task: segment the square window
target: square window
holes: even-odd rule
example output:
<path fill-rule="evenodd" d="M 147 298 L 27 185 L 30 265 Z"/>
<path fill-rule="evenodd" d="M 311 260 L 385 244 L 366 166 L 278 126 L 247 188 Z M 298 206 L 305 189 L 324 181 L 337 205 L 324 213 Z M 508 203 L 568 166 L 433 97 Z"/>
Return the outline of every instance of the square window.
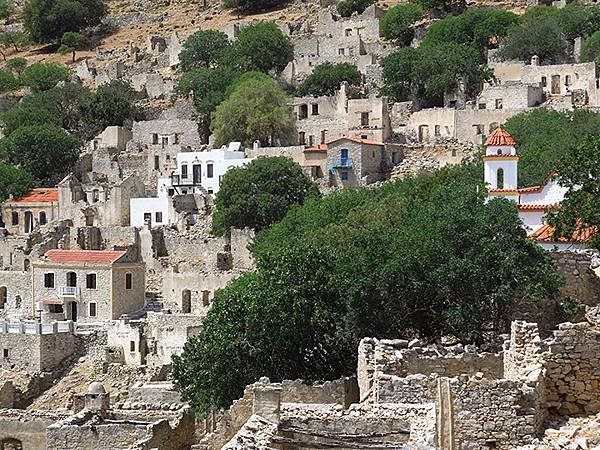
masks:
<path fill-rule="evenodd" d="M 54 288 L 55 286 L 54 273 L 47 273 L 45 274 L 44 275 L 44 287 L 49 288 Z"/>
<path fill-rule="evenodd" d="M 96 317 L 97 315 L 97 304 L 95 303 L 90 303 L 89 306 L 89 316 L 92 317 Z"/>
<path fill-rule="evenodd" d="M 89 289 L 96 289 L 97 285 L 96 280 L 96 274 L 94 273 L 89 273 L 91 274 L 86 274 L 86 288 Z"/>
<path fill-rule="evenodd" d="M 125 289 L 130 290 L 132 289 L 132 275 L 131 273 L 127 273 L 125 276 Z"/>
<path fill-rule="evenodd" d="M 63 307 L 63 305 L 55 304 L 50 304 L 49 307 L 49 312 L 52 313 L 57 314 L 61 314 L 64 312 Z"/>

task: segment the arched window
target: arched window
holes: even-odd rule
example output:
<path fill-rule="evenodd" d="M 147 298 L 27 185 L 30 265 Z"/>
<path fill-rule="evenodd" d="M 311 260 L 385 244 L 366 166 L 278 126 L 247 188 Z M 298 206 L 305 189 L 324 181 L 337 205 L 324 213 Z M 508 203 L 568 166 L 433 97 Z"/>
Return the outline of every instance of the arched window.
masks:
<path fill-rule="evenodd" d="M 41 225 L 45 225 L 47 222 L 47 217 L 45 212 L 44 211 L 40 211 L 39 214 L 39 224 Z"/>
<path fill-rule="evenodd" d="M 67 272 L 66 277 L 66 285 L 69 287 L 76 287 L 77 285 L 77 276 L 75 272 Z"/>
<path fill-rule="evenodd" d="M 1 287 L 0 288 L 0 309 L 4 309 L 6 307 L 7 299 L 7 287 L 3 286 Z"/>
<path fill-rule="evenodd" d="M 497 174 L 496 187 L 498 189 L 503 189 L 504 187 L 504 169 L 502 168 L 498 168 L 496 176 Z"/>
<path fill-rule="evenodd" d="M 502 154 L 502 149 L 498 148 L 500 149 L 497 149 L 497 154 L 500 155 Z"/>

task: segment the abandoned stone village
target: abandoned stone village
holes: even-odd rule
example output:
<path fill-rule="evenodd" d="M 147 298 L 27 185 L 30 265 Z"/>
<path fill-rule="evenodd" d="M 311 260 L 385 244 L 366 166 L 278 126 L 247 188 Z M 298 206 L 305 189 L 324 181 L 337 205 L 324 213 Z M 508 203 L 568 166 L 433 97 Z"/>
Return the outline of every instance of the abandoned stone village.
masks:
<path fill-rule="evenodd" d="M 571 62 L 555 63 L 535 55 L 526 61 L 503 61 L 489 50 L 486 63 L 494 75 L 473 98 L 459 81 L 457 89 L 444 95 L 443 106 L 426 107 L 410 100 L 397 102 L 379 94 L 383 82 L 380 61 L 397 46 L 383 37 L 379 21 L 393 2 L 378 2 L 349 17 L 340 17 L 334 1 L 293 1 L 287 10 L 243 17 L 224 13 L 215 1 L 184 10 L 178 1 L 153 9 L 139 1 L 136 11 L 114 9 L 106 18 L 115 33 L 102 45 L 69 63 L 74 82 L 93 90 L 114 80 L 128 81 L 136 93 L 137 115 L 120 126 L 109 126 L 86 143 L 70 172 L 55 185 L 38 187 L 21 196 L 10 196 L 1 204 L 0 231 L 0 450 L 151 449 L 173 450 L 262 449 L 303 450 L 333 449 L 548 450 L 600 449 L 600 253 L 588 247 L 589 231 L 557 240 L 544 212 L 559 209 L 567 191 L 551 174 L 535 186 L 519 186 L 519 143 L 502 125 L 514 115 L 536 109 L 600 111 L 600 79 L 595 62 L 578 62 L 584 35 L 573 41 Z M 285 156 L 297 163 L 323 194 L 350 187 L 378 186 L 413 174 L 426 173 L 481 155 L 481 178 L 488 186 L 488 198 L 504 197 L 514 201 L 527 235 L 549 253 L 557 271 L 565 280 L 562 293 L 583 305 L 571 322 L 525 312 L 515 316 L 508 333 L 481 345 L 364 336 L 355 350 L 358 360 L 355 376 L 309 384 L 301 380 L 258 379 L 229 407 L 199 417 L 183 399 L 172 377 L 172 355 L 180 355 L 188 338 L 198 335 L 218 289 L 257 267 L 250 249 L 256 230 L 232 228 L 223 238 L 210 234 L 216 196 L 228 172 L 263 157 Z M 295 131 L 286 139 L 249 143 L 238 139 L 220 146 L 202 131 L 192 98 L 174 96 L 182 47 L 187 37 L 200 28 L 221 29 L 232 42 L 241 30 L 256 20 L 273 20 L 294 45 L 292 61 L 276 76 L 280 86 L 296 87 L 323 62 L 355 64 L 363 79 L 358 89 L 343 80 L 331 95 L 289 97 Z M 492 2 L 496 7 L 524 12 L 534 4 Z M 429 23 L 418 23 L 411 46 L 417 47 Z M 194 18 L 189 27 L 172 27 L 186 15 Z"/>

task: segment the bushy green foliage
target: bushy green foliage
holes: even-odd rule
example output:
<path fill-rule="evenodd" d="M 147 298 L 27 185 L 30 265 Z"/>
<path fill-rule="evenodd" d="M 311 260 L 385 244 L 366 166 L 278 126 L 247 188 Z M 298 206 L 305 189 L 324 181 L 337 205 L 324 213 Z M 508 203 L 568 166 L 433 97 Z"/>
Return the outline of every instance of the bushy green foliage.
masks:
<path fill-rule="evenodd" d="M 10 58 L 7 62 L 6 60 L 5 68 L 10 71 L 20 76 L 21 72 L 27 67 L 27 63 L 28 64 L 26 59 L 21 57 Z"/>
<path fill-rule="evenodd" d="M 22 127 L 36 125 L 49 125 L 60 126 L 59 119 L 46 109 L 38 107 L 30 107 L 19 104 L 1 115 L 0 120 L 3 125 L 3 132 L 4 136 L 9 136 L 18 129 Z"/>
<path fill-rule="evenodd" d="M 412 0 L 416 3 L 422 6 L 426 10 L 441 9 L 446 11 L 459 10 L 463 10 L 465 7 L 465 0 Z"/>
<path fill-rule="evenodd" d="M 122 126 L 125 120 L 130 117 L 133 101 L 135 96 L 132 87 L 128 82 L 120 80 L 113 80 L 109 82 L 98 87 L 89 108 L 89 116 L 94 126 L 101 130 L 109 126 Z"/>
<path fill-rule="evenodd" d="M 468 94 L 473 95 L 479 90 L 480 84 L 491 76 L 490 70 L 483 64 L 478 51 L 472 47 L 452 42 L 424 45 L 415 48 L 402 48 L 384 58 L 381 62 L 384 83 L 380 93 L 400 102 L 409 98 L 415 98 L 434 105 L 441 103 L 444 93 L 456 89 L 459 77 L 467 80 L 467 88 Z"/>
<path fill-rule="evenodd" d="M 213 215 L 213 233 L 220 235 L 228 233 L 231 227 L 241 228 L 248 227 L 258 230 L 262 229 L 283 218 L 286 213 L 293 205 L 303 203 L 307 198 L 319 195 L 316 187 L 308 178 L 299 165 L 288 158 L 282 157 L 262 157 L 252 161 L 247 165 L 231 169 L 225 175 L 215 199 L 215 211 Z"/>
<path fill-rule="evenodd" d="M 4 60 L 6 61 L 6 52 L 12 48 L 16 52 L 20 51 L 20 48 L 29 43 L 29 37 L 24 33 L 20 31 L 2 31 L 0 34 L 0 51 L 2 55 Z"/>
<path fill-rule="evenodd" d="M 36 184 L 31 174 L 19 167 L 0 162 L 0 202 L 2 202 L 9 198 L 10 195 L 17 197 L 23 196 L 30 192 L 35 186 Z"/>
<path fill-rule="evenodd" d="M 408 2 L 410 3 L 399 4 L 394 6 L 387 11 L 380 21 L 380 30 L 386 39 L 393 40 L 400 44 L 409 45 L 414 35 L 412 27 L 414 23 L 421 19 L 424 13 L 423 9 L 419 4 Z"/>
<path fill-rule="evenodd" d="M 15 11 L 15 6 L 13 1 L 11 0 L 0 0 L 0 19 L 4 19 L 5 20 L 9 18 Z"/>
<path fill-rule="evenodd" d="M 334 64 L 327 62 L 317 66 L 312 72 L 297 89 L 297 95 L 301 96 L 310 95 L 316 96 L 329 95 L 333 95 L 340 87 L 341 81 L 346 81 L 351 86 L 360 86 L 362 79 L 361 73 L 358 70 L 355 65 L 348 63 L 340 63 Z"/>
<path fill-rule="evenodd" d="M 547 109 L 539 108 L 513 116 L 507 121 L 504 127 L 513 136 L 517 143 L 517 150 L 520 156 L 519 167 L 519 186 L 526 186 L 537 185 L 556 165 L 558 161 L 570 158 L 570 149 L 576 147 L 586 135 L 591 134 L 600 137 L 600 115 L 586 110 L 577 110 L 573 112 L 560 112 Z"/>
<path fill-rule="evenodd" d="M 180 65 L 183 72 L 187 72 L 196 69 L 214 67 L 222 56 L 224 51 L 229 45 L 228 37 L 225 33 L 214 30 L 199 30 L 187 38 L 183 44 L 182 49 L 179 55 Z"/>
<path fill-rule="evenodd" d="M 65 32 L 61 38 L 60 43 L 61 44 L 58 50 L 59 53 L 64 54 L 72 53 L 72 61 L 75 62 L 76 51 L 82 49 L 85 45 L 85 40 L 83 36 L 79 33 L 75 32 Z"/>
<path fill-rule="evenodd" d="M 218 106 L 212 116 L 211 127 L 217 145 L 225 144 L 232 141 L 241 141 L 247 145 L 251 145 L 256 140 L 260 141 L 264 146 L 274 142 L 278 139 L 288 139 L 293 131 L 294 124 L 288 97 L 273 79 L 264 79 L 252 78 L 238 85 L 231 95 Z"/>
<path fill-rule="evenodd" d="M 366 9 L 374 3 L 374 0 L 341 0 L 337 6 L 337 10 L 339 14 L 343 17 L 349 17 L 355 12 L 359 14 L 363 13 Z"/>
<path fill-rule="evenodd" d="M 43 183 L 56 183 L 67 173 L 78 158 L 81 142 L 62 129 L 51 125 L 30 125 L 18 128 L 7 137 L 0 141 L 0 160 L 10 164 L 17 165 L 31 174 L 35 178 Z"/>
<path fill-rule="evenodd" d="M 5 93 L 13 91 L 19 88 L 20 84 L 16 77 L 10 71 L 4 70 L 0 70 L 0 93 Z"/>
<path fill-rule="evenodd" d="M 20 76 L 20 80 L 23 85 L 31 88 L 33 92 L 47 91 L 56 86 L 59 82 L 68 80 L 71 71 L 64 65 L 54 62 L 50 62 L 46 63 L 42 62 L 36 62 L 25 68 Z"/>
<path fill-rule="evenodd" d="M 50 42 L 59 40 L 66 32 L 78 32 L 86 27 L 98 25 L 108 10 L 103 0 L 28 0 L 23 11 L 23 22 L 26 30 L 35 42 Z"/>
<path fill-rule="evenodd" d="M 596 31 L 583 42 L 581 50 L 580 58 L 580 62 L 587 62 L 596 61 L 600 55 L 600 31 Z"/>
<path fill-rule="evenodd" d="M 222 4 L 224 8 L 230 8 L 239 10 L 239 11 L 248 13 L 266 10 L 287 3 L 287 0 L 223 0 Z"/>
<path fill-rule="evenodd" d="M 280 73 L 293 58 L 293 45 L 291 41 L 279 28 L 274 22 L 265 21 L 249 25 L 241 30 L 233 44 L 224 52 L 222 63 L 241 72 L 257 70 L 266 73 L 272 72 Z"/>
<path fill-rule="evenodd" d="M 173 375 L 185 399 L 201 414 L 213 407 L 225 407 L 242 394 L 244 386 L 266 375 L 274 381 L 300 378 L 311 381 L 336 378 L 354 373 L 356 366 L 356 350 L 359 340 L 365 336 L 385 338 L 411 338 L 417 336 L 433 340 L 441 336 L 454 335 L 464 341 L 479 341 L 485 331 L 506 332 L 512 307 L 522 298 L 536 301 L 556 295 L 561 280 L 554 274 L 551 259 L 535 243 L 528 241 L 513 203 L 503 199 L 486 202 L 483 188 L 476 189 L 481 175 L 479 169 L 461 167 L 454 169 L 445 169 L 432 177 L 420 176 L 389 184 L 377 190 L 343 190 L 293 208 L 282 221 L 259 234 L 252 250 L 257 258 L 257 271 L 242 276 L 217 293 L 199 335 L 188 340 L 181 356 L 174 358 Z"/>
<path fill-rule="evenodd" d="M 560 209 L 549 213 L 548 222 L 555 227 L 555 234 L 557 238 L 563 237 L 570 238 L 576 230 L 594 226 L 596 230 L 600 229 L 600 178 L 598 171 L 600 164 L 600 137 L 598 132 L 584 136 L 578 143 L 568 148 L 568 156 L 561 159 L 556 171 L 556 177 L 560 184 L 568 189 Z M 600 248 L 600 236 L 596 231 L 588 245 L 594 248 Z"/>
<path fill-rule="evenodd" d="M 522 24 L 511 28 L 504 44 L 499 53 L 500 57 L 506 60 L 512 60 L 510 59 L 528 61 L 535 55 L 539 56 L 541 60 L 547 63 L 561 63 L 567 59 L 569 47 L 565 35 L 558 24 L 552 19 L 548 20 L 534 19 Z"/>

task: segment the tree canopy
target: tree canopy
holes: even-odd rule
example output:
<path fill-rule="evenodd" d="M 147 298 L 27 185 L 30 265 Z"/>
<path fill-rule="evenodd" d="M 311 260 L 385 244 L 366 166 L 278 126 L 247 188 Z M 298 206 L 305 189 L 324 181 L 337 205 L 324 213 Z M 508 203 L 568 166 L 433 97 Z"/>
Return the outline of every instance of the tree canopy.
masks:
<path fill-rule="evenodd" d="M 333 95 L 340 87 L 341 82 L 346 81 L 351 86 L 359 86 L 362 80 L 362 76 L 355 65 L 348 63 L 339 63 L 335 64 L 328 62 L 316 66 L 313 71 L 303 82 L 297 89 L 297 95 L 301 96 L 310 95 L 314 96 Z"/>
<path fill-rule="evenodd" d="M 3 132 L 4 136 L 9 136 L 19 128 L 26 126 L 51 124 L 49 125 L 60 126 L 59 119 L 46 109 L 38 107 L 31 107 L 19 104 L 1 115 L 0 120 L 3 125 Z"/>
<path fill-rule="evenodd" d="M 231 8 L 239 10 L 239 11 L 248 13 L 253 12 L 265 10 L 281 5 L 285 4 L 288 0 L 222 0 L 222 5 L 226 8 Z"/>
<path fill-rule="evenodd" d="M 183 72 L 187 72 L 194 69 L 214 67 L 218 63 L 224 52 L 230 45 L 226 34 L 222 32 L 214 30 L 199 30 L 187 38 L 183 44 L 182 49 L 179 55 L 180 65 Z"/>
<path fill-rule="evenodd" d="M 212 116 L 211 127 L 217 145 L 225 144 L 232 141 L 240 141 L 250 146 L 256 139 L 264 145 L 289 138 L 293 131 L 294 124 L 288 97 L 274 80 L 264 76 L 251 78 L 239 84 L 233 92 L 217 107 Z"/>
<path fill-rule="evenodd" d="M 97 25 L 106 14 L 107 8 L 104 0 L 28 0 L 23 11 L 23 22 L 25 29 L 35 42 L 50 42 L 57 41 L 67 32 L 78 32 L 87 27 Z"/>
<path fill-rule="evenodd" d="M 421 19 L 424 13 L 423 9 L 419 4 L 408 2 L 410 3 L 399 4 L 390 8 L 380 20 L 380 29 L 383 35 L 386 39 L 393 40 L 402 45 L 409 45 L 414 35 L 412 27 L 414 23 Z"/>
<path fill-rule="evenodd" d="M 29 193 L 36 185 L 34 178 L 28 172 L 21 168 L 1 162 L 0 163 L 0 202 L 2 202 L 9 198 L 10 195 L 17 197 L 23 196 Z"/>
<path fill-rule="evenodd" d="M 215 199 L 215 211 L 213 215 L 213 233 L 220 235 L 228 233 L 231 227 L 241 228 L 248 227 L 258 230 L 262 229 L 281 219 L 293 205 L 302 203 L 309 197 L 318 195 L 318 191 L 315 186 L 308 178 L 299 165 L 288 158 L 282 157 L 261 157 L 242 167 L 230 169 L 224 177 Z"/>
<path fill-rule="evenodd" d="M 361 14 L 370 6 L 374 3 L 374 0 L 341 0 L 337 6 L 337 10 L 339 14 L 343 17 L 350 17 L 354 13 Z"/>
<path fill-rule="evenodd" d="M 45 62 L 36 62 L 25 68 L 21 73 L 20 80 L 22 84 L 31 88 L 33 92 L 47 91 L 56 86 L 59 82 L 68 80 L 71 71 L 65 66 L 54 62 L 43 63 Z"/>
<path fill-rule="evenodd" d="M 357 344 L 365 335 L 391 339 L 419 337 L 432 340 L 451 334 L 467 342 L 480 340 L 486 331 L 504 332 L 508 329 L 510 314 L 515 304 L 523 299 L 539 301 L 556 295 L 560 283 L 549 256 L 534 243 L 528 240 L 513 204 L 504 198 L 486 202 L 483 188 L 476 190 L 480 172 L 461 168 L 443 169 L 431 178 L 425 175 L 394 182 L 375 190 L 347 189 L 304 201 L 303 205 L 292 208 L 281 222 L 259 233 L 252 250 L 256 258 L 258 270 L 240 277 L 218 292 L 199 335 L 188 340 L 181 356 L 174 357 L 173 375 L 185 399 L 201 414 L 213 407 L 225 407 L 242 394 L 245 386 L 265 375 L 274 381 L 300 378 L 311 381 L 337 378 L 355 372 Z"/>
<path fill-rule="evenodd" d="M 590 62 L 595 61 L 597 62 L 600 55 L 600 30 L 594 33 L 585 40 L 582 45 L 581 49 L 580 58 L 580 62 Z"/>
<path fill-rule="evenodd" d="M 79 33 L 75 32 L 65 32 L 61 38 L 60 43 L 61 44 L 58 50 L 58 53 L 65 54 L 72 53 L 72 62 L 75 62 L 76 51 L 84 48 L 85 44 L 85 40 L 83 36 Z"/>
<path fill-rule="evenodd" d="M 134 90 L 128 82 L 121 80 L 112 80 L 111 82 L 101 85 L 97 88 L 89 107 L 90 119 L 93 124 L 99 131 L 109 126 L 123 126 L 125 120 L 130 117 L 131 113 L 132 105 L 135 95 Z"/>

